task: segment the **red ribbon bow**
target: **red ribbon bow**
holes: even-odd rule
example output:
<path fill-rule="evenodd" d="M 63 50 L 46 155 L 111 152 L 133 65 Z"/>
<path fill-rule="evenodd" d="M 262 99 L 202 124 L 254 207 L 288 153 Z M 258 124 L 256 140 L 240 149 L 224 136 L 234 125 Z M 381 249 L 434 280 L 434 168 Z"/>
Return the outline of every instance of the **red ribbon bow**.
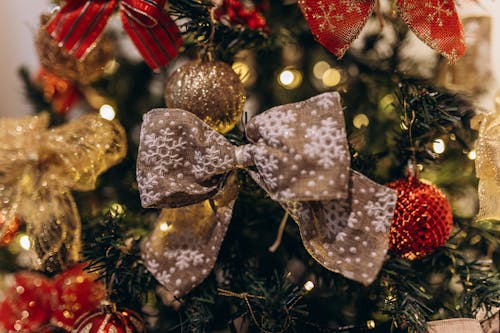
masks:
<path fill-rule="evenodd" d="M 64 47 L 67 51 L 78 59 L 82 59 L 95 45 L 96 41 L 104 29 L 115 8 L 119 4 L 122 23 L 125 30 L 143 57 L 145 61 L 152 69 L 156 69 L 167 64 L 171 60 L 177 56 L 179 47 L 182 43 L 179 31 L 175 23 L 164 11 L 166 0 L 69 0 L 48 24 L 46 29 L 50 35 Z"/>
<path fill-rule="evenodd" d="M 341 58 L 344 54 L 353 40 L 357 37 L 373 10 L 377 0 L 299 0 L 298 3 L 315 38 L 332 53 Z M 422 41 L 448 58 L 453 62 L 465 53 L 464 35 L 462 26 L 455 9 L 454 0 L 396 0 L 396 4 L 399 10 L 401 18 L 406 22 L 409 27 Z"/>

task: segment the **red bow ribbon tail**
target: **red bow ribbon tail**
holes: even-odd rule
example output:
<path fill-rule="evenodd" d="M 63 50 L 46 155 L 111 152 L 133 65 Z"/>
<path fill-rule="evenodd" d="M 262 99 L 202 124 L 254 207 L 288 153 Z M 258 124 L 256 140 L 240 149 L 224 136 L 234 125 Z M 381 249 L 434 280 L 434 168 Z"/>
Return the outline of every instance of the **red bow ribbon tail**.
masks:
<path fill-rule="evenodd" d="M 424 42 L 454 62 L 465 53 L 465 49 L 464 34 L 462 25 L 455 9 L 454 0 L 423 0 L 419 1 L 409 0 L 397 0 L 397 4 L 402 18 L 414 33 Z"/>
<path fill-rule="evenodd" d="M 84 58 L 94 47 L 96 41 L 104 29 L 117 3 L 117 0 L 69 0 L 66 4 L 49 22 L 46 28 L 47 32 L 67 50 L 71 54 L 80 59 Z"/>
<path fill-rule="evenodd" d="M 358 35 L 373 11 L 375 4 L 375 0 L 358 0 L 354 1 L 336 0 L 299 0 L 298 4 L 316 40 L 332 53 L 341 58 L 349 47 L 352 42 Z"/>
<path fill-rule="evenodd" d="M 164 10 L 165 0 L 123 0 L 120 5 L 121 19 L 125 30 L 143 57 L 146 63 L 154 70 L 165 65 L 177 56 L 179 47 L 182 45 L 182 41 L 179 30 L 175 23 L 167 14 Z"/>

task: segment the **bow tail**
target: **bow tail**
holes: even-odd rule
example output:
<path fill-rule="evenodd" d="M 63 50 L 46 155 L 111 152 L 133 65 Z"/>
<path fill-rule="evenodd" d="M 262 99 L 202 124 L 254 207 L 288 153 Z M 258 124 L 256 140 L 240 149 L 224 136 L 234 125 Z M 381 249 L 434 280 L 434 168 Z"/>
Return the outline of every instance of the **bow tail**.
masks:
<path fill-rule="evenodd" d="M 465 47 L 463 27 L 457 14 L 453 0 L 427 0 L 423 1 L 405 0 L 397 0 L 397 4 L 402 18 L 414 33 L 425 43 L 449 59 L 454 62 L 465 53 Z"/>
<path fill-rule="evenodd" d="M 156 23 L 150 27 L 142 23 L 128 11 L 121 9 L 121 17 L 124 28 L 147 64 L 154 70 L 155 70 L 167 64 L 177 56 L 179 47 L 182 45 L 182 41 L 179 30 L 174 21 L 164 12 L 158 15 Z"/>
<path fill-rule="evenodd" d="M 23 197 L 19 210 L 20 218 L 27 224 L 27 232 L 32 243 L 31 247 L 35 255 L 33 266 L 37 269 L 50 272 L 60 271 L 72 264 L 79 261 L 81 228 L 80 219 L 73 197 L 69 189 L 60 185 L 55 181 L 47 177 L 39 177 L 35 172 L 30 175 L 26 175 L 24 184 Z"/>
<path fill-rule="evenodd" d="M 349 197 L 344 199 L 316 202 L 287 202 L 282 204 L 299 226 L 301 235 L 305 248 L 316 261 L 331 271 L 337 272 L 348 278 L 369 286 L 376 277 L 384 261 L 388 246 L 388 236 L 397 197 L 395 191 L 374 182 L 355 171 L 351 171 L 350 181 L 351 183 Z"/>
<path fill-rule="evenodd" d="M 375 0 L 359 0 L 355 1 L 335 0 L 299 0 L 298 4 L 316 40 L 339 58 L 343 56 L 351 43 L 359 34 L 373 10 L 375 5 Z"/>
<path fill-rule="evenodd" d="M 145 266 L 164 287 L 178 297 L 187 293 L 200 284 L 209 274 L 214 266 L 219 251 L 231 219 L 233 206 L 237 195 L 236 174 L 232 173 L 223 189 L 211 199 L 195 204 L 178 208 L 163 209 L 157 221 L 154 229 L 146 239 L 142 246 L 142 256 Z"/>
<path fill-rule="evenodd" d="M 84 58 L 94 47 L 96 41 L 104 29 L 117 4 L 117 0 L 94 1 L 86 0 L 75 0 L 67 2 L 65 6 L 51 19 L 46 27 L 47 32 L 67 50 L 71 54 L 80 59 Z"/>
<path fill-rule="evenodd" d="M 476 174 L 479 179 L 478 190 L 480 207 L 476 219 L 500 219 L 500 205 L 496 202 L 500 193 L 500 115 L 498 109 L 497 113 L 485 116 L 481 121 L 481 125 L 479 129 L 479 136 L 475 148 L 477 153 L 477 157 L 475 161 L 476 170 Z"/>

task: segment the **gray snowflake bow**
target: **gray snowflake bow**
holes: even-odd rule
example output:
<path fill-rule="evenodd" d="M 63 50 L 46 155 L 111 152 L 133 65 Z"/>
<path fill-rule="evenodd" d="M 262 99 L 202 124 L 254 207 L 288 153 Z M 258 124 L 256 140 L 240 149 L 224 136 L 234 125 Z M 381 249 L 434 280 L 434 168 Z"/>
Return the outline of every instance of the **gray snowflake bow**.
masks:
<path fill-rule="evenodd" d="M 339 93 L 331 92 L 316 96 L 305 101 L 276 107 L 259 114 L 250 120 L 245 129 L 250 144 L 236 147 L 190 112 L 177 109 L 155 109 L 144 115 L 137 165 L 137 178 L 143 207 L 165 207 L 154 230 L 144 242 L 142 255 L 146 266 L 164 287 L 178 296 L 185 294 L 204 280 L 212 269 L 231 218 L 233 204 L 236 198 L 235 169 L 244 168 L 272 199 L 280 203 L 298 225 L 305 248 L 315 260 L 328 269 L 367 285 L 374 280 L 383 262 L 388 245 L 388 234 L 396 200 L 396 192 L 384 186 L 377 184 L 350 168 L 350 159 Z"/>

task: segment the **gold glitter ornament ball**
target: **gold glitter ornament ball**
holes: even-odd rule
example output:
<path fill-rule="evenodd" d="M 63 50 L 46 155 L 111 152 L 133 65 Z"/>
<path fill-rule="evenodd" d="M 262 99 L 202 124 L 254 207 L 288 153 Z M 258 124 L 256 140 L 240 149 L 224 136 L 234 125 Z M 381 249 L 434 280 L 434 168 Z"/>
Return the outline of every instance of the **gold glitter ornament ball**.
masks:
<path fill-rule="evenodd" d="M 230 65 L 220 61 L 205 61 L 198 60 L 191 61 L 176 70 L 168 80 L 166 85 L 165 96 L 165 100 L 167 108 L 179 108 L 190 112 L 196 115 L 214 129 L 221 133 L 225 133 L 231 130 L 241 118 L 246 97 L 244 88 L 238 76 L 233 70 Z"/>
<path fill-rule="evenodd" d="M 38 55 L 40 63 L 46 70 L 62 78 L 77 82 L 84 84 L 88 84 L 101 78 L 103 75 L 107 64 L 114 59 L 114 40 L 105 34 L 98 40 L 95 46 L 84 58 L 80 60 L 71 55 L 63 48 L 58 45 L 58 42 L 51 38 L 45 27 L 52 16 L 45 14 L 40 17 L 40 26 L 35 37 L 35 45 Z"/>

